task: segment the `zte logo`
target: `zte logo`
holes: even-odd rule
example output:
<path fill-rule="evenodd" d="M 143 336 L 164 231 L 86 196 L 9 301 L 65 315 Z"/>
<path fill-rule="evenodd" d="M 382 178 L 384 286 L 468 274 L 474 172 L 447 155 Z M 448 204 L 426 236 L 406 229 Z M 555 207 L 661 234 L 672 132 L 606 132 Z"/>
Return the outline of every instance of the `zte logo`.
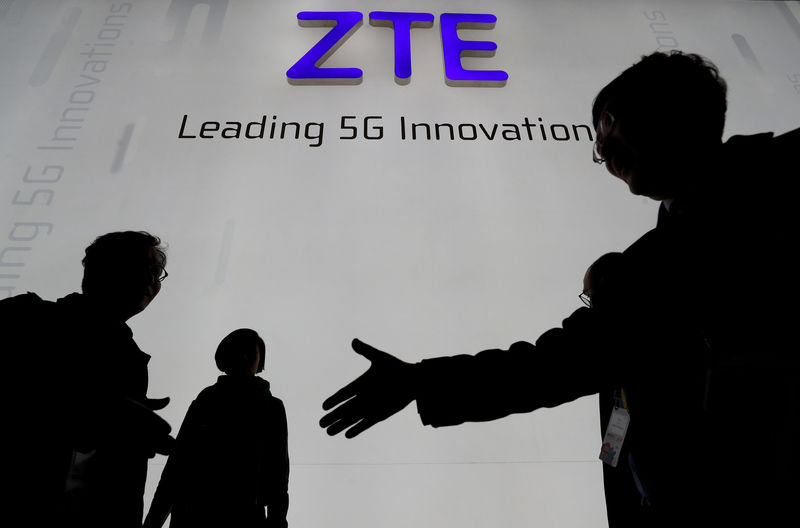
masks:
<path fill-rule="evenodd" d="M 312 84 L 360 84 L 364 72 L 358 68 L 323 68 L 319 67 L 362 25 L 363 15 L 359 12 L 300 12 L 297 16 L 299 25 L 303 27 L 333 27 L 330 31 L 286 72 L 288 82 L 295 85 Z M 490 14 L 466 14 L 444 13 L 440 17 L 443 56 L 446 84 L 452 86 L 505 86 L 509 74 L 500 70 L 469 70 L 462 67 L 461 58 L 466 56 L 481 57 L 492 57 L 498 45 L 490 41 L 462 41 L 456 32 L 460 29 L 493 29 L 497 18 Z M 411 28 L 429 28 L 433 26 L 434 15 L 427 13 L 418 13 L 374 11 L 369 14 L 370 25 L 393 28 L 394 38 L 395 81 L 402 85 L 408 84 L 412 75 L 411 58 Z"/>

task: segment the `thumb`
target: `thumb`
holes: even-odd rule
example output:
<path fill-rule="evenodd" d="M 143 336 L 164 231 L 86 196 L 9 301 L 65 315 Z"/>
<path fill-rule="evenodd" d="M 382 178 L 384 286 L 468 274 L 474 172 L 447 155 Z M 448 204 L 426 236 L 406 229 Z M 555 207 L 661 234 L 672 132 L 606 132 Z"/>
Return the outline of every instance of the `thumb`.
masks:
<path fill-rule="evenodd" d="M 385 358 L 388 354 L 365 343 L 356 338 L 352 342 L 351 346 L 355 352 L 371 362 L 375 362 Z"/>
<path fill-rule="evenodd" d="M 167 435 L 159 439 L 154 448 L 155 453 L 163 455 L 170 455 L 174 450 L 175 445 L 177 441 L 172 437 Z"/>
<path fill-rule="evenodd" d="M 170 400 L 169 396 L 164 398 L 160 398 L 156 399 L 146 398 L 143 404 L 147 407 L 152 410 L 160 410 L 166 407 Z"/>

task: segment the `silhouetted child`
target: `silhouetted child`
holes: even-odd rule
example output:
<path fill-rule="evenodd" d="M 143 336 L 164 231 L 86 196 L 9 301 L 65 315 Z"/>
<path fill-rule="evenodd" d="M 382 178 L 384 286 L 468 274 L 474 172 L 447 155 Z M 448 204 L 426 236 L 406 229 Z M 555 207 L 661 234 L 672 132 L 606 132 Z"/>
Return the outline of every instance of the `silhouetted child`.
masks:
<path fill-rule="evenodd" d="M 224 373 L 213 386 L 205 388 L 191 404 L 179 432 L 175 451 L 168 459 L 144 525 L 148 528 L 160 528 L 171 513 L 171 528 L 216 526 L 229 528 L 260 527 L 287 527 L 289 465 L 287 445 L 287 422 L 283 402 L 271 394 L 268 382 L 255 375 L 264 369 L 265 343 L 254 330 L 240 328 L 224 338 L 217 349 L 215 359 L 217 367 Z"/>

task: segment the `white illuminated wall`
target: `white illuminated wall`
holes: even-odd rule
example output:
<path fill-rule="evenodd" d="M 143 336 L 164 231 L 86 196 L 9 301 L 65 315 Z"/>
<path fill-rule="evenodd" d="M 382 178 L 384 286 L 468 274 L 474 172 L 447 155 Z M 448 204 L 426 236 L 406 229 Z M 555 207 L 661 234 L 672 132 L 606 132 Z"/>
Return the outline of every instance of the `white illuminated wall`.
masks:
<path fill-rule="evenodd" d="M 150 396 L 173 398 L 162 414 L 177 430 L 192 398 L 217 377 L 212 356 L 219 340 L 234 328 L 253 327 L 267 340 L 267 377 L 288 410 L 291 464 L 289 523 L 294 527 L 605 526 L 596 397 L 495 422 L 440 429 L 422 428 L 413 406 L 356 439 L 330 438 L 318 426 L 322 400 L 368 367 L 348 346 L 354 336 L 411 361 L 534 340 L 578 307 L 584 269 L 601 253 L 623 249 L 655 224 L 657 203 L 633 195 L 592 161 L 590 140 L 581 125 L 589 124 L 592 98 L 603 85 L 645 53 L 676 48 L 704 54 L 717 64 L 730 86 L 726 135 L 795 129 L 800 115 L 800 9 L 796 2 L 465 1 L 258 1 L 230 0 L 44 1 L 0 0 L 0 297 L 32 291 L 52 300 L 80 288 L 82 250 L 99 234 L 122 229 L 149 230 L 169 243 L 169 277 L 154 304 L 130 322 L 139 345 L 150 354 Z M 362 68 L 363 82 L 348 86 L 297 86 L 287 83 L 286 72 L 328 29 L 299 27 L 298 11 L 360 10 L 365 22 L 323 66 Z M 463 59 L 469 69 L 502 69 L 510 75 L 505 87 L 449 87 L 444 81 L 439 16 L 446 12 L 489 13 L 498 17 L 495 29 L 461 31 L 461 38 L 497 42 L 495 57 Z M 405 87 L 394 82 L 392 29 L 368 25 L 370 10 L 427 12 L 435 15 L 434 27 L 411 30 L 413 78 Z M 184 114 L 186 135 L 197 135 L 203 121 L 276 122 L 297 122 L 304 128 L 297 139 L 178 138 Z M 410 123 L 461 125 L 463 138 L 411 139 Z M 146 501 L 150 500 L 165 460 L 159 456 L 150 463 Z M 340 127 L 342 115 L 358 126 L 357 140 Z M 378 139 L 363 138 L 363 118 L 373 116 L 366 133 Z"/>

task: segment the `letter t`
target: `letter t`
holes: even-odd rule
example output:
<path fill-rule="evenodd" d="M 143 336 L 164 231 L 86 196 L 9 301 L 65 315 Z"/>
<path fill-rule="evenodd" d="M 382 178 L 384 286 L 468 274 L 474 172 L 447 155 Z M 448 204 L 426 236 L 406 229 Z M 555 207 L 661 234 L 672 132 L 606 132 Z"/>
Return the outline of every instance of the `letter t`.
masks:
<path fill-rule="evenodd" d="M 395 83 L 403 85 L 408 84 L 412 73 L 410 36 L 411 28 L 418 27 L 428 28 L 433 26 L 434 15 L 427 13 L 417 13 L 374 11 L 369 14 L 370 25 L 380 27 L 394 27 L 394 33 Z"/>

